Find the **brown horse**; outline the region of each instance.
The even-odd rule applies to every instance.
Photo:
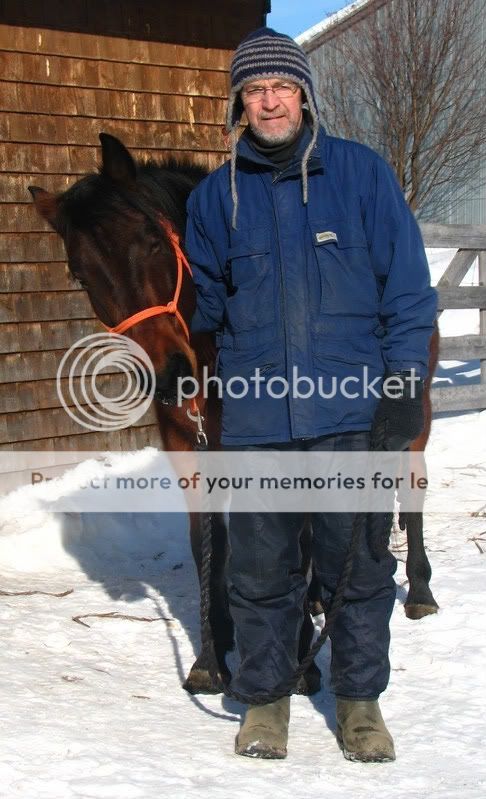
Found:
[[[202,169],[186,163],[169,162],[162,166],[152,163],[136,164],[123,144],[114,137],[101,133],[102,163],[100,173],[86,176],[57,197],[37,187],[29,187],[38,211],[63,239],[71,273],[86,290],[96,315],[107,328],[117,330],[122,322],[150,307],[173,303],[178,278],[177,237],[183,237],[185,230],[185,206],[190,191],[206,173]],[[189,270],[179,266],[182,280],[177,305],[180,318],[173,313],[159,313],[132,323],[125,332],[148,353],[156,374],[155,405],[164,449],[169,452],[194,450],[197,438],[197,425],[187,414],[189,402],[176,406],[178,378],[198,375],[198,367],[210,366],[216,355],[213,337],[205,334],[187,336],[184,320],[188,323],[194,313],[196,296]],[[213,693],[221,690],[221,680],[215,682],[210,675],[216,672],[227,678],[229,674],[224,655],[233,648],[233,624],[229,614],[225,580],[227,552],[227,533],[223,515],[214,512],[211,516],[212,548],[210,591],[210,621],[213,641],[205,641],[184,685],[190,693]],[[220,404],[215,394],[207,397],[197,396],[197,404],[202,415],[207,421],[205,430],[211,450],[219,447]],[[191,546],[200,579],[202,564],[202,515],[194,512],[190,516]],[[313,665],[296,688],[301,693],[314,693],[319,689],[320,671]],[[301,657],[307,652],[314,629],[308,612],[303,627],[300,647]],[[303,551],[310,553],[308,529],[302,532]],[[310,555],[305,555],[302,568],[307,573]]]
[[[185,228],[185,206],[190,191],[205,174],[204,170],[185,163],[136,163],[122,143],[114,137],[101,133],[102,166],[99,174],[91,174],[74,184],[68,191],[56,196],[36,187],[29,187],[37,209],[64,241],[71,273],[86,290],[95,313],[105,326],[112,328],[145,308],[173,302],[177,281],[177,262],[173,243],[163,220],[183,239]],[[213,337],[203,334],[193,335],[189,342],[179,320],[170,312],[140,320],[125,332],[149,354],[156,374],[155,405],[164,448],[168,451],[191,451],[196,443],[196,425],[187,415],[187,401],[180,407],[174,404],[178,379],[197,374],[199,369],[213,361],[216,355]],[[220,675],[228,676],[224,654],[233,648],[233,625],[229,614],[224,575],[227,556],[227,533],[222,514],[212,514],[211,612],[210,617],[213,642],[205,642],[184,685],[190,693],[217,692],[222,687],[211,679],[215,659]],[[401,515],[400,526],[406,525],[409,548],[407,567],[410,589],[406,604],[407,616],[417,618],[438,608],[429,588],[430,568],[424,549],[421,508],[416,514]],[[206,399],[200,395],[196,401],[206,421],[210,449],[219,447],[220,406],[215,395]],[[178,309],[183,319],[190,321],[196,304],[195,288],[188,271],[183,269]],[[200,514],[190,513],[191,547],[200,578],[202,562]],[[320,672],[314,664],[298,685],[299,693],[314,693],[319,687]],[[301,534],[302,570],[308,571],[311,530],[306,523]],[[312,639],[313,625],[307,612],[301,636],[299,658],[304,656]],[[319,586],[313,577],[308,591],[311,608],[316,612],[321,611]],[[427,415],[427,429],[412,447],[423,450],[430,430],[430,401],[427,389],[425,402]],[[437,341],[433,336],[431,354],[431,375],[437,358]]]

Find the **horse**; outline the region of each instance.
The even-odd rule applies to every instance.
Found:
[[[176,405],[178,380],[197,375],[202,386],[201,371],[204,365],[211,371],[216,355],[214,336],[205,334],[188,335],[188,325],[196,306],[195,287],[179,243],[185,232],[185,205],[190,192],[207,173],[193,164],[169,160],[162,166],[151,161],[136,163],[119,139],[101,133],[102,161],[100,172],[87,175],[61,194],[55,195],[35,186],[29,186],[37,211],[63,239],[71,275],[86,291],[96,316],[111,332],[124,332],[145,350],[152,362],[155,374],[155,409],[164,450],[168,452],[189,452],[195,449],[198,439],[198,427],[188,414],[189,402]],[[227,531],[223,513],[211,513],[210,615],[211,640],[205,640],[184,684],[189,693],[218,693],[230,676],[224,655],[234,647],[233,623],[229,613],[225,579],[225,567],[228,554]],[[216,393],[209,391],[207,398],[198,394],[197,410],[206,421],[205,428],[209,449],[219,449],[220,403]],[[191,548],[200,583],[203,568],[202,529],[203,516],[189,510]],[[320,672],[313,663],[296,688],[297,693],[311,694],[320,689]],[[301,659],[308,650],[314,630],[310,615],[306,612],[299,649]],[[301,538],[303,572],[307,573],[310,560],[310,541],[308,531],[303,528]],[[156,313],[140,319],[139,310],[161,308],[160,302],[165,302],[169,313]]]
[[[210,372],[216,356],[214,337],[207,334],[185,335],[196,304],[195,288],[188,269],[176,266],[182,255],[178,242],[184,239],[186,201],[191,191],[206,174],[205,170],[190,163],[170,160],[163,164],[147,161],[135,162],[126,147],[116,137],[101,133],[102,163],[98,174],[92,173],[79,180],[63,193],[55,195],[35,186],[28,187],[38,212],[63,239],[71,274],[86,291],[96,316],[110,331],[125,330],[123,320],[138,319],[125,332],[149,354],[155,370],[155,408],[164,449],[168,451],[191,451],[195,447],[197,430],[187,414],[187,402],[176,405],[178,379],[198,375],[205,365]],[[212,552],[210,586],[210,621],[212,641],[205,640],[183,686],[191,693],[218,693],[230,675],[225,660],[225,654],[233,649],[233,624],[229,612],[225,581],[225,568],[228,552],[227,533],[223,515],[212,513],[211,518]],[[407,528],[410,590],[405,609],[409,618],[419,618],[438,609],[429,587],[430,569],[423,544],[422,513],[401,515],[400,525]],[[300,661],[310,646],[314,630],[309,610],[315,615],[323,610],[317,578],[312,574],[299,647]],[[221,407],[216,395],[209,393],[207,399],[198,394],[197,404],[207,421],[207,434],[210,450],[219,448],[220,419]],[[191,547],[200,580],[203,565],[201,514],[190,512]],[[320,671],[313,663],[296,686],[296,693],[311,694],[320,689]],[[311,527],[307,521],[301,530],[302,570],[306,575],[310,570]],[[140,317],[140,310],[159,306],[163,301],[170,312]],[[430,430],[430,412],[427,427],[417,445],[424,448]],[[180,275],[181,284],[176,304],[178,315],[174,314],[174,296]],[[430,410],[429,383],[424,401]]]

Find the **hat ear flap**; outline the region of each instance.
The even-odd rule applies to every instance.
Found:
[[[244,109],[240,94],[240,91],[236,91],[233,89],[229,95],[226,119],[226,130],[228,134],[230,132],[239,125]]]
[[[242,101],[240,92],[238,92],[235,99],[232,117],[233,117],[233,125],[240,122],[242,116],[244,112],[243,102]]]

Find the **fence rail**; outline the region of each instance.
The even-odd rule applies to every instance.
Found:
[[[433,389],[431,397],[434,412],[486,409],[486,225],[442,225],[431,223],[421,224],[421,230],[426,248],[458,248],[458,251],[437,284],[438,295],[439,317],[444,310],[455,309],[478,309],[480,318],[479,333],[441,338],[439,356],[441,360],[461,360],[465,361],[480,359],[480,384]],[[479,286],[459,286],[477,257],[479,265]]]

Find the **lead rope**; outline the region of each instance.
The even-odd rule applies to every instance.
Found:
[[[202,651],[209,652],[209,672],[214,684],[218,684],[220,680],[210,620],[211,600],[210,592],[211,588],[212,531],[212,517],[208,494],[204,491],[202,502],[202,509],[200,513],[201,525],[201,562],[200,585],[200,619],[201,643]],[[203,419],[198,410],[195,418],[188,410],[187,415],[197,422],[195,452],[203,452],[208,450],[208,441],[202,425]],[[200,462],[198,466],[202,478],[203,474]]]

